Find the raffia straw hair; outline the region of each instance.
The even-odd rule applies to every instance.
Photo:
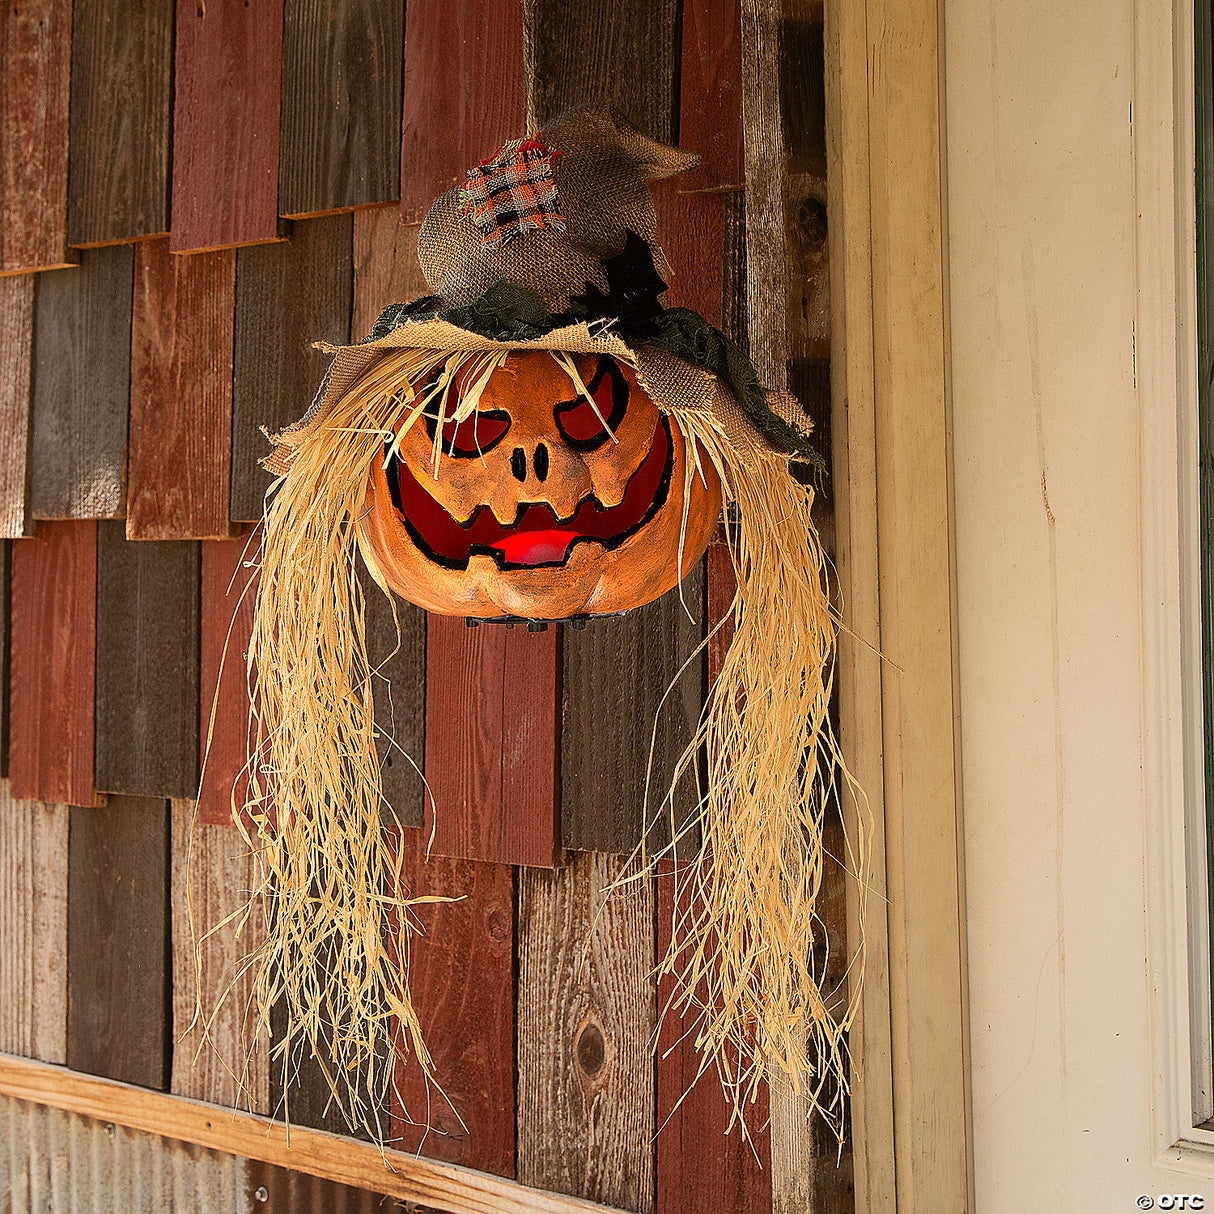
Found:
[[[680,1016],[700,1055],[700,1072],[715,1066],[736,1118],[742,1120],[764,1077],[790,1085],[842,1140],[848,1082],[847,1033],[859,1005],[862,931],[846,990],[823,990],[828,957],[827,934],[815,907],[826,863],[842,863],[863,883],[869,839],[866,802],[843,762],[829,718],[837,626],[828,595],[827,563],[810,517],[814,491],[792,479],[785,459],[755,445],[742,449],[730,442],[712,416],[677,412],[674,417],[700,458],[711,458],[724,486],[729,547],[739,588],[728,613],[735,632],[694,737],[676,768],[674,782],[691,777],[701,753],[707,757],[700,803],[701,854],[693,863],[676,865],[671,946],[657,969],[672,978],[674,992],[661,1014]],[[847,796],[862,810],[846,857],[827,857],[823,847],[823,823]],[[673,805],[673,783],[664,805]]]

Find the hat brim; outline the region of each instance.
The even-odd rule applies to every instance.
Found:
[[[535,336],[488,336],[427,312],[398,320],[390,330],[346,346],[319,342],[314,347],[333,355],[333,361],[309,410],[296,422],[270,437],[275,450],[261,462],[269,472],[281,475],[288,470],[296,447],[380,357],[391,350],[418,349],[473,353],[492,350],[538,350],[602,354],[623,359],[635,367],[642,386],[663,412],[705,412],[715,417],[728,438],[739,448],[786,457],[791,454],[807,458],[805,451],[790,451],[789,434],[807,444],[808,422],[797,400],[786,392],[766,393],[761,412],[777,429],[772,434],[755,414],[754,402],[745,402],[722,376],[657,344],[624,340],[607,321],[599,320],[559,325]],[[683,309],[671,309],[665,315],[672,316]],[[711,327],[699,317],[694,318],[707,329]]]

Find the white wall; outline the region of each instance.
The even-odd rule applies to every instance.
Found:
[[[958,593],[975,1175],[978,1213],[1132,1210],[1139,1194],[1202,1193],[1214,1209],[1214,1184],[1155,1163],[1152,993],[1148,979],[1147,861],[1152,820],[1151,794],[1144,772],[1151,607],[1144,609],[1143,404],[1135,377],[1135,331],[1140,303],[1141,190],[1130,113],[1136,78],[1136,6],[1131,0],[1069,5],[1033,0],[945,0],[947,147]],[[1150,4],[1162,19],[1157,36],[1169,42],[1167,6]]]

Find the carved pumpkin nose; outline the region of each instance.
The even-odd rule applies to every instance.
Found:
[[[531,467],[536,478],[542,483],[548,475],[549,465],[549,456],[546,444],[541,442],[536,447],[531,458]],[[528,460],[526,452],[522,447],[516,447],[512,453],[511,464],[511,472],[515,479],[521,482],[526,482],[528,475]]]

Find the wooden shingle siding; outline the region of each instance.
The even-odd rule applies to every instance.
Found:
[[[0,781],[0,903],[6,910],[0,917],[0,1050],[57,1064],[65,1061],[66,1041],[68,807],[12,798],[8,781]]]
[[[284,14],[281,129],[278,205],[281,215],[301,217],[397,200],[399,194],[404,0],[286,0]]]
[[[283,23],[283,0],[177,0],[173,124],[172,200],[170,247],[174,252],[190,252],[276,240],[278,233],[277,207]]]
[[[276,431],[301,416],[308,407],[329,363],[328,357],[311,348],[314,341],[345,343],[350,335],[352,288],[352,219],[347,214],[295,223],[288,242],[240,249],[237,254],[235,348],[232,426],[232,475],[230,517],[235,521],[257,521],[262,517],[264,494],[272,479],[256,463],[271,450],[259,427]]]
[[[233,789],[237,805],[243,805],[247,792],[247,778],[244,774],[249,742],[249,694],[247,652],[251,635],[257,573],[247,565],[257,559],[257,545],[243,535],[232,540],[201,543],[200,667],[199,744],[200,782],[198,809],[200,822],[211,825],[232,825]]]
[[[602,854],[578,854],[554,870],[524,869],[520,873],[518,1031],[518,1178],[526,1183],[648,1214],[653,1208],[654,1070],[649,1044],[656,1024],[652,882],[644,880],[606,894],[607,889],[625,870],[620,859]]]
[[[757,356],[763,378],[808,393],[823,444],[828,441],[820,14],[811,0],[535,0],[534,4],[452,1],[404,0],[144,0],[77,0],[72,4],[0,3],[0,125],[0,211],[0,274],[67,263],[69,65],[71,61],[71,238],[88,248],[75,269],[0,280],[0,538],[38,532],[11,542],[11,680],[0,679],[11,714],[11,792],[52,804],[11,801],[0,785],[0,892],[24,902],[36,870],[34,919],[1,920],[0,1045],[222,1104],[242,1103],[348,1136],[314,1060],[287,1074],[261,1049],[240,1087],[250,974],[242,974],[203,1042],[193,1014],[198,983],[209,1011],[266,925],[233,919],[253,878],[252,857],[231,824],[232,786],[241,802],[249,715],[246,667],[257,538],[225,536],[263,514],[265,437],[307,410],[328,364],[311,343],[364,337],[384,306],[429,292],[416,258],[417,227],[432,199],[526,126],[528,86],[539,122],[583,101],[606,97],[645,132],[703,153],[699,169],[655,186],[661,239],[673,270],[669,302],[697,309]],[[677,591],[620,619],[534,633],[394,607],[359,567],[385,802],[402,831],[404,893],[455,898],[415,908],[425,934],[411,941],[412,993],[446,1101],[413,1064],[396,1073],[396,1100],[378,1110],[398,1147],[630,1210],[669,1214],[851,1209],[850,1153],[805,1127],[798,1104],[763,1090],[748,1115],[755,1151],[738,1136],[714,1072],[701,1077],[691,1027],[669,1016],[652,1055],[658,1013],[670,990],[653,977],[675,911],[669,875],[606,892],[644,833],[646,787],[654,848],[671,837],[662,799],[729,642],[729,627],[695,652],[733,597],[733,567],[719,541]],[[336,1200],[324,1186],[251,1162],[242,1174],[268,1186],[271,1205]],[[846,954],[842,870],[827,866],[822,900],[835,982]],[[450,1209],[486,1208],[503,1193],[480,1179]],[[677,825],[694,812],[697,790],[687,775],[675,801]],[[743,163],[743,7],[747,13],[747,160]],[[528,12],[535,36],[534,79],[525,80],[523,42]],[[692,822],[678,852],[688,860],[700,844]],[[818,517],[829,539],[832,511],[823,494]],[[346,1136],[346,1160],[372,1158]],[[192,941],[209,933],[199,970]]]
[[[60,0],[14,0],[0,7],[0,107],[4,136],[0,143],[0,275],[73,264],[77,256],[66,246],[70,86],[72,35],[71,5]]]
[[[173,58],[173,0],[72,0],[71,129],[67,212],[68,244],[75,246],[117,243],[168,231],[169,179]]]
[[[502,1176],[515,1176],[514,1009],[515,895],[513,870],[507,865],[425,857],[425,834],[407,829],[402,840],[402,897],[434,896],[458,899],[417,907],[411,913],[423,927],[425,935],[412,941],[410,952],[411,993],[441,1092],[428,1085],[415,1059],[397,1069],[392,1128],[393,1146]]]
[[[28,516],[29,476],[30,412],[32,390],[34,277],[29,274],[0,279],[0,386],[0,481],[0,536],[15,538],[26,534],[33,528]]]
[[[85,251],[78,268],[37,276],[35,291],[33,413],[30,461],[30,511],[35,519],[98,518],[122,517],[126,504],[126,460],[130,387],[134,252],[130,245]]]
[[[113,796],[104,809],[71,808],[68,847],[68,968],[67,1065],[73,1069],[158,1089],[168,1088],[172,1035],[169,918],[169,809],[164,799]]]
[[[97,701],[96,781],[101,790],[138,796],[193,797],[198,787],[200,554],[197,542],[136,543],[125,539],[121,522],[101,523],[98,534],[96,697]]]
[[[171,256],[165,238],[137,244],[135,260],[126,535],[130,539],[176,540],[227,537],[231,532],[229,521],[235,259],[231,250],[186,257]]]
[[[94,711],[96,616],[97,522],[79,521],[40,524],[34,537],[13,542],[11,565],[10,684],[10,776],[13,796],[42,802],[93,805],[97,800],[94,781]]]
[[[410,0],[405,27],[401,213],[406,222],[420,223],[435,198],[463,182],[469,167],[492,156],[499,145],[525,134],[527,103],[524,64],[524,5],[488,0]]]

